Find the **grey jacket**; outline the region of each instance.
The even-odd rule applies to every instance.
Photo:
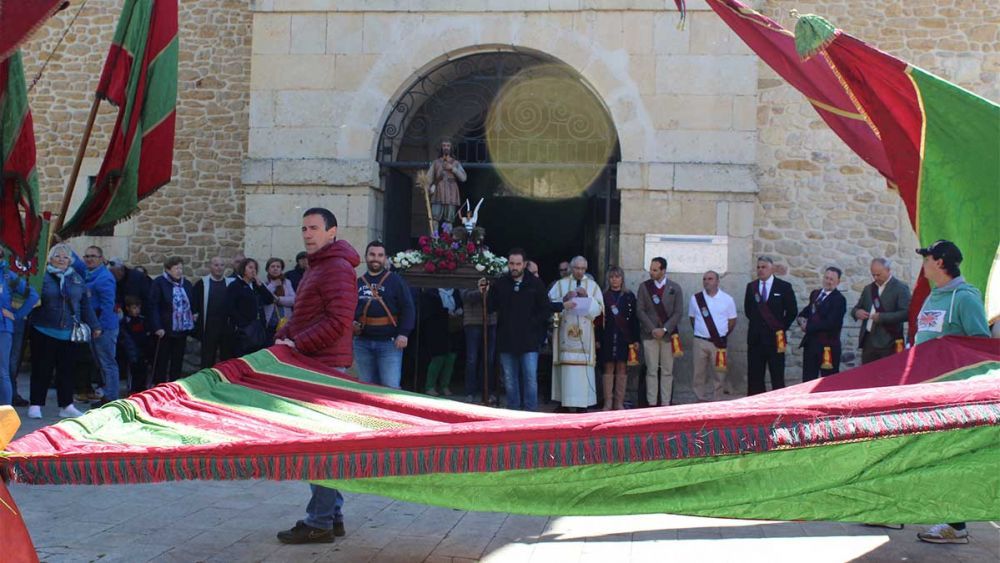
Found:
[[[911,298],[910,288],[903,282],[893,276],[882,291],[881,300],[884,312],[880,314],[879,322],[873,324],[873,329],[870,335],[866,329],[867,321],[862,321],[858,347],[862,347],[867,338],[872,338],[870,345],[877,348],[887,348],[893,345],[896,338],[905,338],[904,324],[907,320]],[[868,284],[863,290],[857,303],[851,310],[851,318],[856,319],[856,311],[861,310],[870,312],[873,304],[872,284]]]
[[[645,340],[653,340],[652,331],[657,328],[664,328],[667,335],[671,334],[677,327],[686,310],[682,287],[674,281],[667,279],[664,289],[662,303],[664,310],[668,317],[665,323],[660,323],[656,305],[652,302],[652,295],[646,282],[640,284],[637,293],[637,311],[640,327],[640,339]]]

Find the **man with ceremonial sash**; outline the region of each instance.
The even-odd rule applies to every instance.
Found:
[[[352,362],[352,323],[357,300],[355,267],[360,264],[360,256],[347,241],[337,239],[337,218],[326,208],[310,208],[303,214],[301,231],[305,249],[308,254],[309,266],[300,282],[295,298],[294,314],[288,322],[277,331],[275,345],[289,346],[304,355],[335,368],[348,368]],[[279,541],[290,544],[315,543],[332,543],[335,537],[345,536],[342,508],[344,500],[339,490],[311,484],[312,496],[306,508],[306,519],[298,521],[292,529],[277,533]]]
[[[722,389],[727,373],[727,337],[735,326],[738,316],[734,299],[719,288],[719,274],[714,271],[707,271],[703,276],[703,291],[692,296],[689,306],[689,316],[694,330],[693,387],[698,400],[702,402],[717,400],[722,397]]]
[[[846,310],[846,299],[837,288],[841,280],[842,270],[832,266],[825,269],[821,289],[815,290],[810,294],[809,303],[798,315],[798,321],[805,334],[800,345],[803,349],[803,364],[802,381],[810,381],[821,375],[825,377],[839,372],[841,352],[841,331]]]
[[[787,343],[786,334],[798,314],[797,303],[791,284],[773,275],[774,265],[772,257],[761,255],[757,261],[757,272],[758,280],[750,282],[746,287],[744,303],[744,312],[749,320],[749,326],[747,338],[748,348],[748,396],[766,392],[765,370],[770,372],[772,389],[784,388],[785,350]]]
[[[402,277],[386,269],[386,254],[384,244],[380,241],[372,241],[367,245],[365,258],[368,271],[357,279],[358,303],[355,312],[353,353],[359,380],[398,389],[401,382],[403,353],[408,344],[408,338],[415,325],[415,310],[409,287]]]
[[[852,316],[862,322],[859,343],[863,365],[902,351],[905,343],[905,333],[903,323],[907,320],[911,297],[910,288],[903,282],[893,276],[890,261],[885,258],[876,258],[871,261],[870,270],[874,282],[865,287],[852,311]]]
[[[588,264],[584,257],[578,256],[571,260],[571,275],[561,279],[550,290],[548,295],[554,309],[562,312],[553,336],[552,399],[561,403],[563,408],[584,409],[597,403],[595,382],[596,348],[594,321],[604,310],[603,292],[597,283],[586,275]]]
[[[640,285],[637,293],[638,315],[646,369],[646,396],[648,406],[671,405],[673,376],[672,372],[675,353],[679,354],[678,324],[683,314],[683,291],[679,285],[666,277],[667,260],[661,256],[652,259],[649,270],[650,278]]]

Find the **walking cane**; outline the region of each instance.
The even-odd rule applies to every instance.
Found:
[[[157,364],[158,356],[161,342],[163,337],[157,337],[156,345],[154,351],[153,365],[152,374],[153,380],[155,383]],[[149,378],[148,374],[145,382],[144,380],[144,391],[149,389]]]
[[[484,371],[482,401],[484,405],[489,405],[489,366],[488,343],[488,323],[487,296],[487,292],[481,292],[482,300],[482,318],[483,340],[483,350],[482,354]]]

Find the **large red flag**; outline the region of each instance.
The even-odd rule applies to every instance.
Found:
[[[119,107],[117,120],[105,158],[98,174],[96,183],[72,218],[66,221],[60,233],[63,238],[125,219],[137,209],[137,203],[170,181],[171,176],[176,114],[178,52],[177,25],[178,0],[126,0],[97,90],[97,96]]]
[[[24,41],[46,21],[53,14],[68,5],[67,0],[0,0],[0,62],[14,54],[20,44]]]
[[[939,239],[950,239],[964,250],[963,274],[970,283],[987,293],[987,281],[1000,241],[1000,230],[982,227],[995,223],[1000,207],[1000,106],[851,37],[817,16],[801,16],[794,34],[736,0],[707,0],[708,4],[741,39],[777,73],[805,96],[821,117],[853,151],[879,171],[904,202],[914,230],[923,246]],[[911,321],[929,289],[921,274],[912,302]],[[987,306],[992,318],[1000,312],[1000,297],[987,294]]]

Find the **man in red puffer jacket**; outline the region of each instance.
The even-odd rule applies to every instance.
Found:
[[[331,367],[346,368],[352,364],[353,319],[357,301],[356,274],[354,268],[360,264],[360,256],[348,242],[336,239],[337,221],[333,213],[324,208],[310,208],[303,214],[302,235],[309,265],[300,282],[295,296],[294,313],[289,321],[276,335],[276,344],[289,346]],[[332,543],[335,536],[345,535],[342,511],[343,496],[335,489],[311,485],[312,497],[308,505],[306,518],[297,522],[293,528],[276,534],[280,542],[293,544],[310,543]]]

